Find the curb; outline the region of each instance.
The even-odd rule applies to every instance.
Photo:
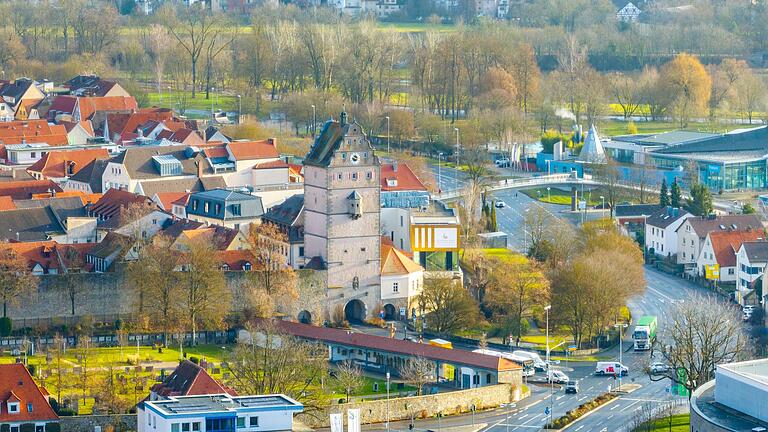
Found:
[[[583,419],[587,417],[593,413],[619,400],[621,398],[617,395],[616,397],[586,413],[573,421],[562,428],[558,429],[541,429],[548,431],[562,431],[567,429],[576,424]]]

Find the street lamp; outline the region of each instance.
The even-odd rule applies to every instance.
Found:
[[[605,200],[604,196],[601,195],[600,198],[602,202],[602,208],[601,206],[602,212],[603,213],[605,213]]]
[[[458,175],[460,171],[459,160],[460,141],[459,136],[459,128],[455,127],[454,130],[456,134],[456,170],[457,170],[455,179],[456,189],[457,191],[459,188],[459,180]]]
[[[211,112],[213,118],[214,112],[214,98],[209,95],[210,98],[211,100]],[[211,93],[215,92],[215,87],[211,87]]]
[[[241,95],[239,94],[237,95],[238,103],[238,124],[242,123],[241,122],[242,116],[242,102]]]
[[[623,366],[623,330],[629,326],[625,323],[617,323],[613,326],[619,330],[619,340],[620,344],[619,359],[619,363]],[[622,368],[619,371],[619,389],[621,389],[622,383]]]
[[[548,187],[547,186],[548,197],[548,201],[551,202],[551,196],[550,189],[552,188]]]
[[[546,359],[548,380],[550,387],[550,405],[549,409],[550,415],[550,424],[552,420],[553,400],[552,402],[553,394],[553,388],[552,375],[550,369],[551,365],[550,364],[549,334],[549,312],[551,308],[551,305],[546,305],[544,309],[546,313],[546,334],[545,338],[546,344]]]
[[[442,183],[441,174],[441,158],[443,155],[443,153],[439,151],[438,156],[438,193],[441,193],[441,187]]]
[[[392,157],[389,155],[390,151],[390,118],[391,117],[387,116],[385,118],[387,122],[387,150],[388,156]]]
[[[389,431],[389,405],[390,383],[390,372],[386,372],[386,390],[387,394],[386,415],[386,430]]]
[[[316,106],[313,104],[311,107],[313,111],[313,116],[312,133],[312,137],[315,138],[316,130]]]

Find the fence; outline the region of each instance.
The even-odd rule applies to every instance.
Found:
[[[0,349],[22,349],[26,345],[39,347],[54,344],[54,338],[51,334],[43,336],[16,336],[0,338]],[[196,333],[196,342],[204,344],[226,344],[235,342],[237,334],[235,330],[205,331]],[[147,346],[163,342],[163,333],[134,333],[125,335],[122,346],[134,346],[138,345]],[[120,346],[121,338],[117,334],[91,335],[91,342],[96,346],[108,347],[113,346]],[[67,346],[72,347],[77,345],[78,336],[66,336]],[[168,344],[178,343],[180,334],[170,334]],[[184,341],[192,341],[192,333],[184,333]]]

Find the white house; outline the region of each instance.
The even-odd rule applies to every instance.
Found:
[[[702,217],[695,217],[687,218],[680,226],[677,231],[678,244],[677,249],[677,263],[684,265],[685,271],[690,274],[695,275],[699,273],[696,262],[707,234],[711,232],[750,230],[755,230],[762,229],[762,223],[757,215],[727,215],[719,216],[713,215]]]
[[[645,246],[647,251],[661,257],[668,257],[676,255],[678,250],[677,230],[685,220],[694,216],[683,209],[670,207],[664,207],[654,213],[646,219],[645,226]]]
[[[737,282],[737,261],[736,254],[739,250],[743,242],[758,241],[764,240],[765,236],[763,230],[748,230],[746,231],[714,231],[709,233],[705,239],[700,253],[697,259],[697,266],[700,275],[707,277],[707,279],[716,280],[722,282]]]
[[[138,405],[137,432],[201,432],[238,431],[247,432],[290,431],[293,427],[293,415],[303,411],[303,405],[287,396],[278,394],[273,395],[233,396],[224,393],[215,395],[179,396],[157,401],[145,401]]]
[[[756,303],[759,299],[754,296],[750,296],[757,285],[762,283],[760,279],[764,276],[765,269],[768,264],[768,242],[764,241],[747,241],[743,242],[736,255],[737,265],[737,289],[735,293],[735,300],[743,305]]]
[[[636,5],[631,2],[629,2],[622,8],[616,13],[617,18],[619,21],[627,23],[632,22],[637,22],[642,12]]]
[[[384,305],[384,319],[390,320],[395,319],[406,319],[412,315],[411,308],[416,307],[411,302],[422,292],[424,268],[415,263],[401,251],[390,245],[382,244],[381,249],[381,298]]]

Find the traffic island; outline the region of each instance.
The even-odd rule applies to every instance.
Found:
[[[617,399],[618,395],[614,393],[605,393],[590,401],[586,402],[575,409],[567,412],[566,414],[548,423],[544,427],[545,430],[560,430],[582,418],[601,407]]]

